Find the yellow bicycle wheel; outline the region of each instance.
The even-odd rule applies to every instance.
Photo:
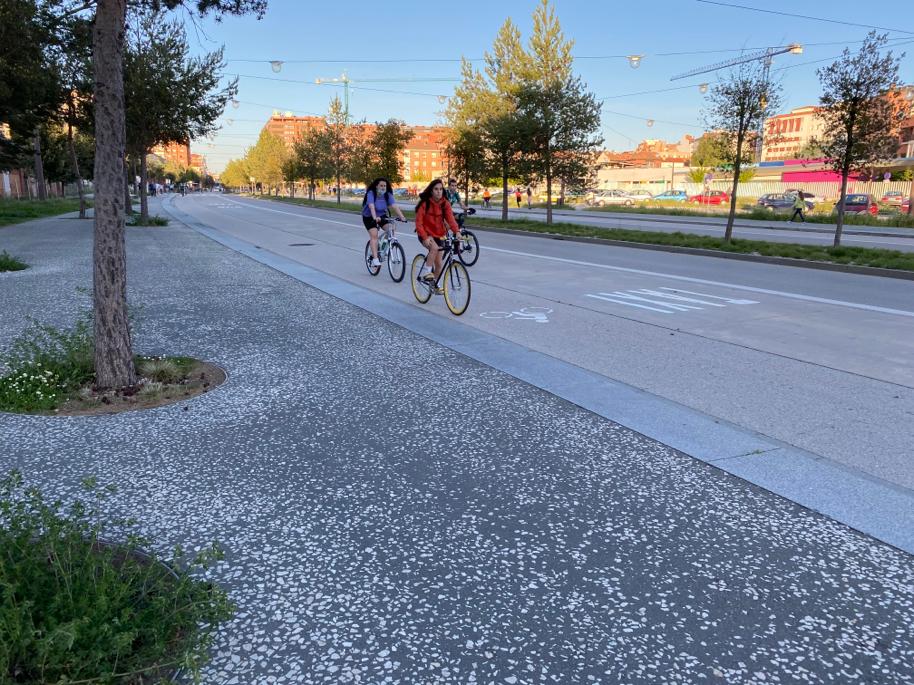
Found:
[[[432,289],[430,285],[419,279],[420,272],[425,260],[425,256],[421,254],[417,254],[413,259],[410,272],[410,280],[413,294],[420,303],[426,303],[432,297]]]
[[[444,274],[444,295],[447,306],[451,313],[458,316],[463,314],[469,305],[471,294],[471,284],[468,271],[460,261],[453,261],[447,268]]]

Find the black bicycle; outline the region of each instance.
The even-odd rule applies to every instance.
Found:
[[[464,228],[465,216],[476,214],[475,208],[468,208],[466,214],[462,213],[458,214],[456,219],[461,230],[461,248],[458,254],[458,259],[466,266],[473,266],[477,261],[479,257],[479,244],[475,234],[470,230]]]
[[[414,257],[411,267],[411,282],[413,294],[419,302],[424,304],[435,294],[443,294],[448,309],[456,316],[462,315],[469,305],[471,294],[471,283],[468,271],[459,258],[462,241],[458,240],[451,234],[444,239],[442,247],[442,270],[434,281],[424,279],[420,277],[422,267],[427,257],[420,253]]]
[[[389,274],[394,282],[401,282],[405,274],[405,252],[396,235],[395,227],[393,227],[394,221],[405,221],[386,217],[378,220],[378,258],[382,263],[386,260]],[[369,239],[365,248],[365,261],[366,267],[372,276],[377,276],[382,266],[373,266]]]

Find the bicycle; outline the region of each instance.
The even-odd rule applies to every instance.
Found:
[[[469,304],[471,295],[471,281],[466,267],[459,259],[455,259],[455,251],[459,255],[461,241],[457,240],[452,234],[444,239],[442,247],[442,269],[437,279],[433,282],[420,279],[420,275],[426,256],[420,253],[414,257],[411,267],[411,282],[413,294],[418,301],[423,304],[429,301],[433,293],[443,292],[446,304],[451,313],[457,316],[462,315],[466,310]],[[438,285],[443,281],[443,286]]]
[[[473,266],[477,261],[479,257],[479,244],[475,234],[468,229],[464,228],[465,215],[472,215],[476,213],[475,208],[468,208],[466,214],[460,213],[456,218],[461,231],[461,248],[458,254],[458,259],[466,266]]]
[[[396,235],[395,230],[392,225],[396,221],[405,221],[386,217],[379,220],[378,257],[380,262],[387,261],[388,272],[394,282],[401,282],[405,274],[405,252]],[[369,238],[365,248],[365,261],[366,267],[372,276],[378,275],[381,269],[380,265],[372,267],[372,257]]]

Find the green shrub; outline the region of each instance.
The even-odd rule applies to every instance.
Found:
[[[49,325],[31,321],[29,326],[12,344],[9,350],[0,356],[0,360],[7,370],[0,380],[0,410],[19,412],[44,411],[53,408],[64,394],[76,391],[94,378],[94,349],[91,314],[85,313],[70,330],[61,330]]]
[[[169,563],[174,572],[163,567],[156,556],[141,552],[153,543],[137,534],[134,521],[112,520],[107,525],[127,532],[121,545],[104,542],[101,504],[112,488],[100,488],[93,478],[84,482],[89,504],[79,501],[65,509],[59,501],[47,502],[38,490],[24,488],[21,475],[14,471],[0,483],[0,682],[20,685],[111,683],[130,684],[169,682],[168,675],[180,666],[199,683],[199,670],[206,661],[216,626],[232,617],[233,609],[223,590],[192,575],[223,556],[214,545],[189,560],[179,548],[174,550]]]
[[[152,215],[143,220],[139,214],[129,215],[126,221],[126,225],[131,226],[164,226],[168,225],[169,221],[167,218],[157,215]]]
[[[23,270],[29,266],[4,251],[0,252],[0,272]]]

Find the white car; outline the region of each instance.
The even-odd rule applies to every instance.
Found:
[[[647,190],[640,189],[638,190],[634,190],[626,191],[629,196],[638,201],[648,201],[653,199],[653,195]]]
[[[622,190],[614,189],[612,190],[604,190],[595,192],[590,204],[600,207],[614,205],[633,206],[637,200]]]

